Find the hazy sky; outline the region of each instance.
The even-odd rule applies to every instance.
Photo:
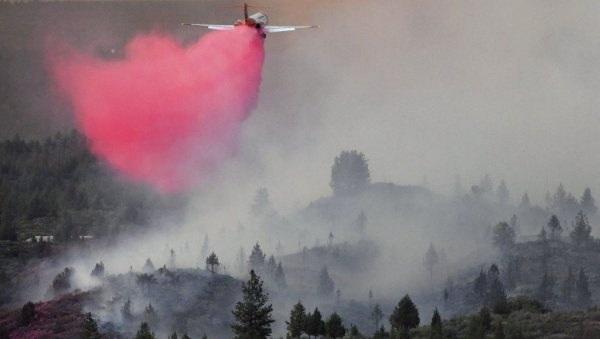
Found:
[[[270,2],[271,23],[276,24],[320,24],[319,30],[269,36],[260,107],[247,122],[244,156],[254,159],[264,166],[261,176],[277,200],[294,193],[294,199],[303,200],[315,194],[328,192],[329,167],[339,150],[355,148],[365,153],[369,160],[374,181],[392,181],[403,184],[421,184],[425,175],[432,189],[448,191],[453,187],[455,175],[460,175],[465,186],[476,183],[484,173],[489,173],[497,185],[503,177],[511,190],[511,197],[516,203],[526,190],[537,203],[543,203],[543,195],[549,187],[552,191],[562,181],[578,198],[587,184],[596,192],[600,192],[596,174],[600,158],[593,152],[600,120],[599,107],[600,66],[598,62],[600,34],[598,2],[520,1],[339,1]]]

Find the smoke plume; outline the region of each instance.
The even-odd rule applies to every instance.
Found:
[[[48,63],[58,90],[71,104],[79,128],[88,138],[93,152],[129,178],[150,184],[162,193],[181,191],[198,180],[202,174],[213,170],[225,159],[236,151],[241,122],[256,105],[264,56],[263,41],[253,29],[240,27],[230,31],[210,32],[190,46],[182,47],[172,38],[155,33],[136,37],[125,47],[124,58],[109,60],[81,52],[63,44],[49,49]]]

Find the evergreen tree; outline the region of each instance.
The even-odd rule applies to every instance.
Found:
[[[467,339],[479,339],[484,338],[484,335],[480,320],[479,315],[474,315],[469,318],[469,321],[466,336]]]
[[[123,319],[127,321],[133,319],[133,315],[131,311],[132,301],[128,298],[127,300],[121,308],[121,312]]]
[[[273,255],[271,255],[268,260],[266,264],[266,271],[270,278],[273,279],[274,279],[276,272],[277,268],[277,264]]]
[[[498,313],[502,313],[501,309],[506,306],[507,302],[507,298],[504,287],[504,286],[498,277],[489,282],[489,286],[487,294],[486,293],[485,304],[494,308],[494,312]]]
[[[474,280],[473,285],[473,291],[477,297],[481,300],[484,298],[487,291],[488,285],[487,275],[483,272],[483,268],[480,272],[479,276]]]
[[[410,333],[409,329],[405,328],[401,328],[399,331],[398,339],[411,339]]]
[[[573,225],[573,229],[570,235],[573,241],[577,247],[587,244],[591,239],[591,227],[585,214],[580,210],[575,219],[575,223]]]
[[[343,337],[346,333],[346,328],[343,326],[341,317],[335,312],[330,315],[325,323],[325,333],[327,337],[335,338],[339,338]]]
[[[147,258],[147,259],[143,267],[142,268],[142,272],[147,273],[152,273],[155,271],[155,267],[153,263],[150,259],[151,258]]]
[[[340,155],[335,158],[333,167],[332,167],[330,187],[332,188],[335,195],[350,195],[358,193],[365,189],[370,183],[370,174],[367,162],[363,153],[360,153],[355,150],[351,151],[343,151]]]
[[[136,334],[135,339],[156,339],[155,333],[151,331],[147,323],[146,322],[142,322],[139,329]]]
[[[538,285],[537,294],[538,300],[542,302],[546,302],[552,300],[554,296],[553,292],[554,284],[555,284],[554,279],[550,276],[545,271],[541,282],[539,286]]]
[[[384,315],[379,305],[380,304],[375,304],[375,305],[372,310],[371,315],[371,319],[373,322],[375,326],[375,328],[379,328],[379,324],[382,319],[383,319]]]
[[[491,328],[492,319],[489,310],[486,306],[483,306],[480,310],[479,314],[479,318],[481,329],[482,329],[484,334],[488,332]]]
[[[561,234],[563,230],[559,220],[557,216],[554,213],[549,220],[547,224],[548,228],[550,232],[550,238],[554,240],[559,239]]]
[[[251,270],[260,271],[264,268],[265,264],[265,260],[266,256],[261,249],[260,246],[257,242],[253,248],[251,254],[249,258],[249,265]]]
[[[302,332],[306,332],[307,318],[304,307],[300,301],[293,307],[293,308],[290,314],[290,320],[286,322],[288,334],[288,337],[293,338],[298,338],[301,336]]]
[[[178,336],[177,331],[174,330],[171,335],[169,335],[168,339],[178,339]]]
[[[214,251],[206,258],[206,269],[209,270],[212,274],[216,273],[220,264],[217,256]]]
[[[441,339],[443,338],[442,329],[442,321],[439,313],[437,309],[437,307],[434,311],[431,322],[431,330],[430,339]]]
[[[514,229],[509,226],[506,222],[501,222],[495,226],[493,230],[493,242],[496,247],[500,250],[502,254],[506,255],[511,252],[514,245],[516,236]]]
[[[402,328],[409,329],[417,327],[419,325],[420,321],[418,310],[413,302],[407,293],[400,301],[389,318],[390,323],[392,327],[392,331],[399,332]]]
[[[93,318],[89,312],[85,314],[82,326],[82,333],[81,338],[84,339],[99,339],[102,337],[101,336],[98,330],[98,326]]]
[[[585,214],[590,216],[594,216],[597,211],[597,208],[595,204],[595,199],[592,197],[590,188],[586,188],[582,196],[580,204],[582,209]]]
[[[362,339],[363,337],[363,336],[358,329],[356,325],[352,324],[351,324],[349,329],[348,332],[349,339]]]
[[[563,301],[568,304],[572,301],[573,292],[576,291],[576,279],[574,275],[573,271],[571,267],[569,267],[567,276],[563,283],[562,292],[563,290]]]
[[[23,305],[23,306],[19,315],[18,322],[19,326],[27,326],[34,320],[35,314],[35,306],[32,302],[28,302]]]
[[[275,275],[275,282],[279,288],[281,291],[281,289],[285,289],[287,286],[285,275],[283,270],[281,262],[279,262],[277,268]]]
[[[99,262],[101,263],[96,263],[96,264],[92,272],[91,271],[91,276],[94,277],[99,278],[103,278],[105,273],[105,270],[103,262]]]
[[[318,293],[323,296],[328,296],[332,294],[335,288],[335,286],[333,281],[329,276],[327,268],[324,266],[321,271],[319,277]]]
[[[158,316],[154,307],[153,307],[151,301],[148,306],[146,308],[144,314],[144,318],[145,322],[151,324],[155,325],[158,321]]]
[[[325,324],[322,318],[320,311],[316,307],[314,312],[307,315],[307,321],[306,332],[310,337],[311,335],[316,337],[325,334]]]
[[[423,265],[425,266],[429,273],[430,277],[430,282],[434,281],[433,280],[433,273],[435,268],[438,264],[439,262],[437,253],[433,245],[433,243],[430,243],[430,245],[426,253],[425,254],[423,261]]]
[[[268,294],[263,291],[263,283],[253,270],[251,270],[249,279],[247,283],[242,284],[243,301],[237,303],[235,308],[232,312],[234,316],[235,320],[231,325],[237,339],[243,339],[250,338],[254,339],[267,338],[271,333],[271,324],[275,321],[270,317],[273,309],[271,304],[267,304],[268,300]]]
[[[385,329],[384,325],[382,323],[381,327],[376,330],[373,336],[373,339],[382,339],[389,338],[389,336]]]
[[[587,308],[591,303],[591,293],[589,287],[588,278],[582,267],[579,272],[579,275],[576,283],[577,301],[580,307]]]
[[[510,196],[509,191],[504,180],[501,180],[501,182],[497,190],[497,197],[499,202],[500,200],[500,203],[504,204],[508,203]]]

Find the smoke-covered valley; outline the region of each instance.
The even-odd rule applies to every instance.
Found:
[[[241,285],[249,280],[249,268],[258,271],[273,307],[272,337],[285,337],[292,308],[300,301],[310,313],[317,307],[325,318],[337,311],[348,331],[352,323],[364,336],[376,336],[380,324],[388,331],[395,326],[388,320],[401,298],[409,294],[419,310],[421,325],[427,325],[436,308],[444,321],[444,337],[483,337],[468,321],[486,304],[496,322],[535,338],[559,333],[579,338],[575,328],[558,332],[542,325],[530,327],[514,314],[526,309],[536,314],[586,309],[600,299],[597,232],[599,224],[593,195],[600,191],[595,171],[600,163],[590,150],[596,136],[598,75],[597,20],[592,14],[598,5],[534,2],[473,3],[334,1],[263,1],[272,24],[319,24],[318,30],[268,35],[264,43],[265,55],[257,107],[240,121],[238,144],[211,171],[203,172],[181,192],[164,194],[113,169],[102,157],[89,151],[90,142],[75,117],[74,107],[57,93],[46,54],[58,40],[108,63],[126,58],[125,45],[137,35],[161,32],[184,46],[192,46],[206,32],[179,26],[181,22],[234,23],[242,11],[223,7],[223,2],[50,2],[0,3],[0,135],[5,139],[0,146],[0,284],[0,337],[74,337],[84,314],[90,311],[104,337],[135,337],[142,320],[161,338],[175,330],[195,338],[232,338],[233,309],[243,297]],[[564,293],[571,271],[581,283],[580,269],[589,287],[587,303]],[[36,303],[36,315],[25,325],[22,307],[28,300]],[[501,283],[506,305],[494,298],[493,280]],[[410,330],[414,338],[429,337],[429,326]],[[373,320],[374,305],[381,307],[383,319]],[[219,264],[211,267],[208,258],[214,251]],[[549,221],[556,214],[562,233]]]

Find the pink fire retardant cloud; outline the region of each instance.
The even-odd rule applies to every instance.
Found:
[[[253,28],[240,27],[233,30],[208,33],[195,43],[185,48],[169,37],[158,34],[152,34],[136,37],[126,46],[124,59],[117,60],[104,60],[61,45],[49,49],[48,62],[57,89],[71,104],[78,126],[88,139],[91,151],[129,178],[150,184],[160,192],[167,193],[182,191],[194,184],[203,174],[213,170],[236,151],[241,123],[257,104],[264,55],[263,40]]]

